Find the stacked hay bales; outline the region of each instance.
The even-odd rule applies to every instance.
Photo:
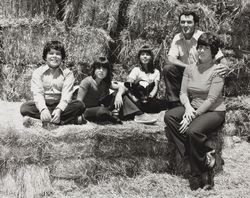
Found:
[[[87,26],[91,26],[99,28],[103,28],[105,30],[110,33],[114,33],[116,30],[119,12],[120,4],[122,0],[111,0],[105,1],[101,0],[91,1],[93,0],[88,0],[80,1],[72,0],[70,1],[69,1],[65,9],[65,15],[64,20],[67,26],[72,27],[73,25],[83,27]]]
[[[246,96],[240,96],[242,97],[228,98],[227,101],[227,112],[224,130],[223,131],[224,135],[229,136],[239,136],[243,138],[247,138],[250,134],[250,121],[249,123],[250,117],[250,98]]]
[[[170,1],[156,0],[152,1],[148,0],[133,0],[129,6],[127,11],[128,27],[121,32],[120,38],[118,59],[123,64],[123,68],[128,72],[138,63],[137,56],[138,51],[142,45],[147,44],[151,45],[154,50],[156,67],[161,71],[161,70],[167,62],[167,55],[173,36],[180,31],[178,24],[178,17],[181,12],[185,10],[193,10],[200,14],[200,21],[199,25],[200,29],[218,31],[218,22],[215,15],[215,12],[208,7],[202,4],[181,4],[175,1]],[[159,97],[163,97],[165,90],[165,85],[161,80],[160,86]]]
[[[113,176],[127,176],[131,177],[146,171],[157,172],[165,172],[169,170],[169,163],[168,159],[169,151],[167,147],[167,140],[162,130],[162,122],[152,126],[141,125],[128,122],[126,126],[121,126],[115,127],[111,125],[105,126],[100,126],[92,124],[88,124],[84,126],[65,126],[53,131],[48,131],[37,128],[25,129],[17,131],[13,129],[6,129],[0,133],[0,146],[1,144],[0,157],[1,167],[0,167],[2,186],[1,191],[15,193],[23,195],[19,197],[28,197],[26,193],[33,193],[32,197],[38,194],[46,194],[51,193],[51,184],[55,181],[74,181],[76,185],[85,186],[91,183],[96,183],[101,180],[109,178]]]
[[[56,0],[46,0],[42,1],[38,0],[17,0],[19,1],[13,0],[5,0],[0,2],[0,16],[1,16],[5,18],[25,18],[34,17],[37,15],[42,15],[52,17],[56,12]]]
[[[225,5],[221,7],[221,12],[223,13],[220,17],[220,27],[219,34],[224,44],[224,53],[228,60],[229,60],[230,74],[226,80],[226,84],[225,95],[230,96],[235,96],[240,95],[249,94],[250,86],[249,82],[250,72],[249,68],[250,56],[249,40],[250,36],[249,32],[250,28],[249,20],[250,6],[250,2],[243,0],[236,1],[229,1]]]
[[[2,29],[2,51],[1,72],[3,77],[1,86],[2,92],[2,99],[12,101],[20,101],[22,98],[27,99],[31,99],[30,86],[30,79],[33,70],[45,62],[42,59],[42,52],[45,42],[52,40],[58,40],[64,42],[67,52],[67,58],[65,64],[69,66],[75,66],[71,68],[76,74],[76,76],[80,76],[83,72],[86,76],[89,72],[89,64],[98,56],[104,56],[108,57],[110,54],[109,43],[113,42],[111,38],[105,30],[92,27],[77,28],[77,26],[69,31],[71,32],[66,31],[62,22],[42,20],[36,19],[31,20],[27,19],[16,22],[7,22],[3,21],[1,25]]]
[[[19,197],[35,197],[39,195],[48,195],[54,192],[54,187],[66,183],[74,186],[85,187],[90,184],[97,184],[99,181],[108,179],[112,177],[132,177],[148,171],[160,173],[165,172],[185,175],[189,174],[188,162],[181,158],[175,146],[170,144],[164,131],[163,112],[160,115],[161,119],[154,125],[145,125],[137,124],[132,121],[125,122],[124,125],[115,126],[111,125],[97,125],[92,123],[82,126],[67,125],[50,131],[45,130],[40,127],[22,128],[18,130],[13,128],[5,128],[0,130],[0,176],[1,186],[0,193],[7,194],[19,194]],[[244,114],[239,115],[238,109],[239,101],[244,101],[241,111],[246,113],[250,105],[249,98],[234,98],[227,101],[228,109],[235,109],[233,113],[229,111],[226,117],[226,122],[221,133],[221,129],[211,142],[216,149],[217,153],[216,157],[217,161],[215,172],[222,171],[223,163],[221,156],[225,135],[231,138],[234,134],[243,138],[249,135],[249,128],[243,128],[243,126],[249,125],[249,112]],[[238,132],[232,133],[227,129],[229,123],[234,124]],[[235,114],[234,118],[231,114]]]

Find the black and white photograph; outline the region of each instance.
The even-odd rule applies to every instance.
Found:
[[[0,198],[248,198],[250,194],[250,0],[60,0],[1,0],[0,5]]]

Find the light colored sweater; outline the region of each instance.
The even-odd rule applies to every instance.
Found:
[[[223,88],[224,84],[224,79],[217,75],[214,75],[214,72],[217,65],[208,66],[204,64],[194,64],[187,67],[186,68],[183,75],[180,97],[182,104],[184,104],[190,100],[192,107],[196,109],[197,116],[209,111],[225,111],[226,109],[223,98],[222,93]]]

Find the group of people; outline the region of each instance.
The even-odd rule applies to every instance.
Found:
[[[173,39],[168,54],[168,62],[161,71],[166,87],[166,95],[164,99],[156,98],[160,79],[160,72],[155,66],[153,52],[149,45],[142,46],[138,53],[138,64],[132,70],[128,76],[126,82],[117,82],[112,80],[112,67],[106,57],[100,57],[92,63],[90,75],[81,81],[76,99],[72,100],[74,89],[74,77],[72,72],[63,65],[66,54],[63,44],[58,41],[51,41],[46,44],[43,51],[43,58],[46,64],[35,70],[32,76],[31,84],[34,100],[23,103],[20,110],[25,119],[30,117],[41,119],[43,124],[53,123],[57,125],[70,124],[83,124],[87,121],[109,121],[115,124],[122,124],[122,120],[133,119],[137,122],[152,123],[156,121],[147,113],[156,113],[167,109],[164,119],[166,126],[167,137],[175,143],[181,155],[188,158],[191,167],[190,182],[191,189],[203,188],[210,189],[214,186],[212,170],[216,162],[214,155],[216,151],[210,144],[210,138],[224,122],[225,116],[225,106],[222,95],[225,75],[228,69],[225,58],[220,50],[220,40],[211,32],[202,32],[196,28],[199,22],[198,16],[193,12],[182,12],[179,17],[179,23],[181,30]]]

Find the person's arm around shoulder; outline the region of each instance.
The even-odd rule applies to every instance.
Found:
[[[224,57],[222,57],[217,65],[217,67],[216,67],[214,75],[218,75],[222,77],[223,78],[227,76],[229,72],[228,62],[226,58]]]
[[[46,101],[45,101],[43,84],[42,79],[43,72],[42,71],[42,67],[40,67],[33,72],[31,82],[31,91],[32,91],[35,104],[40,113],[40,118],[42,122],[50,122],[51,118],[51,114],[46,105]]]

